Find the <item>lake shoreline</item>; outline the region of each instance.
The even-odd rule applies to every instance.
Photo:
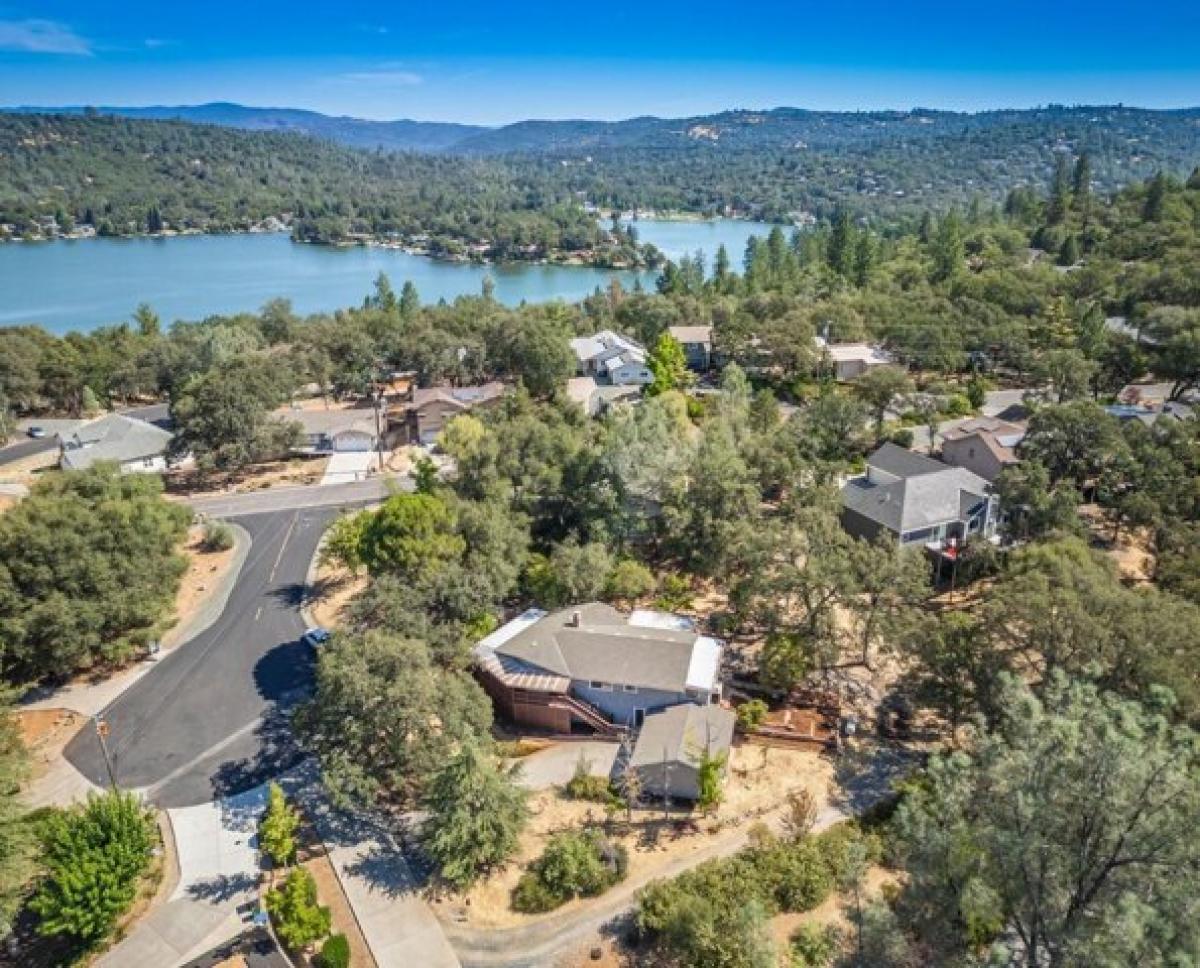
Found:
[[[661,271],[529,261],[490,263],[421,257],[394,246],[295,244],[287,232],[233,232],[54,240],[62,243],[88,241],[92,244],[0,246],[0,290],[7,296],[0,308],[0,328],[34,324],[54,333],[83,332],[128,322],[138,305],[146,302],[166,324],[257,311],[273,299],[289,299],[296,315],[331,314],[346,306],[360,305],[382,272],[397,290],[411,281],[424,304],[477,295],[488,285],[497,301],[509,306],[556,301],[575,303],[618,283],[625,289],[653,292]],[[719,219],[715,221],[643,222],[640,236],[674,260],[703,248],[711,258],[721,244],[733,253],[743,252],[748,235],[765,235],[767,224]]]

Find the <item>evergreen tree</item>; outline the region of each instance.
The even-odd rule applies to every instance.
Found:
[[[854,282],[859,288],[864,288],[869,284],[876,257],[875,245],[874,240],[869,232],[864,230],[857,236],[854,258]]]
[[[663,331],[648,357],[647,364],[655,377],[647,392],[652,396],[688,386],[692,381],[692,375],[688,368],[685,354],[682,345],[669,332]]]
[[[516,852],[519,835],[528,818],[526,791],[517,784],[513,774],[504,772],[476,744],[466,743],[433,778],[424,802],[429,815],[422,830],[425,849],[438,866],[442,877],[457,889],[464,890],[486,871],[507,861]]]
[[[932,281],[945,281],[953,278],[961,272],[965,256],[965,252],[961,219],[956,210],[951,209],[938,225],[932,248],[933,266]]]
[[[282,887],[273,889],[267,893],[265,900],[267,909],[272,918],[276,932],[284,943],[293,950],[299,950],[322,939],[330,932],[332,919],[330,909],[319,905],[316,884],[312,874],[304,867],[297,867],[290,872]]]
[[[420,307],[420,298],[414,283],[410,280],[406,280],[403,285],[399,302],[399,309],[401,316],[407,319],[413,317]]]
[[[840,208],[834,217],[827,245],[827,264],[838,274],[847,277],[853,272],[855,257],[854,229],[848,212]]]
[[[1066,153],[1059,153],[1056,157],[1055,171],[1052,181],[1047,211],[1047,220],[1052,225],[1060,223],[1065,217],[1070,207],[1071,176],[1071,167]]]
[[[11,712],[12,694],[0,690],[0,942],[10,933],[14,917],[36,871],[36,848],[32,830],[25,818],[26,809],[19,798],[21,788],[29,773],[28,754],[16,719]]]
[[[1086,213],[1090,205],[1092,194],[1091,184],[1092,180],[1092,172],[1090,158],[1087,152],[1082,152],[1077,159],[1072,177],[1072,190],[1075,208],[1079,211]]]
[[[267,808],[259,826],[259,840],[261,849],[269,856],[275,865],[280,866],[289,864],[294,860],[297,849],[296,835],[300,825],[300,817],[298,811],[288,803],[281,787],[273,781],[269,786]]]

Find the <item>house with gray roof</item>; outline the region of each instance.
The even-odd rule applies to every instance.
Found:
[[[314,454],[327,454],[349,452],[370,452],[378,447],[377,416],[373,408],[349,408],[305,409],[284,407],[275,413],[278,419],[299,424],[305,441],[303,451]]]
[[[570,345],[577,361],[577,376],[593,376],[598,383],[617,386],[626,385],[644,386],[653,382],[653,375],[648,366],[646,350],[641,345],[629,338],[610,330],[602,330],[593,335],[570,339]]]
[[[653,712],[686,703],[704,706],[720,701],[719,672],[723,648],[718,640],[697,633],[689,620],[665,613],[639,610],[627,615],[604,603],[589,603],[549,613],[541,609],[531,608],[478,642],[474,651],[479,679],[503,715],[521,725],[563,733],[585,729],[605,735],[617,735],[627,728],[640,728]]]
[[[727,755],[733,740],[736,717],[732,711],[718,705],[699,706],[692,702],[671,707],[647,716],[629,757],[628,766],[638,773],[643,799],[667,797],[693,801],[699,799],[699,773],[703,757],[724,758],[727,766]]]
[[[116,462],[123,472],[162,472],[168,468],[167,454],[172,438],[172,433],[149,422],[121,414],[114,413],[83,423],[60,438],[61,449],[60,466],[65,470],[79,470],[88,468],[99,462]]]
[[[939,548],[951,540],[963,540],[976,536],[989,538],[995,534],[998,518],[997,503],[988,481],[964,467],[956,467],[904,449],[889,441],[868,457],[866,473],[847,482],[842,489],[842,525],[850,534],[870,540],[881,534],[889,534],[902,546],[924,545]]]

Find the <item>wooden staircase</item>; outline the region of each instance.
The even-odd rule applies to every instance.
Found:
[[[574,696],[567,694],[558,694],[551,700],[550,705],[569,710],[571,714],[596,730],[599,734],[612,737],[619,737],[626,731],[625,727],[615,724],[608,720],[598,708]]]

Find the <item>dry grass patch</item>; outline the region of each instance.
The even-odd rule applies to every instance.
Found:
[[[724,788],[725,798],[718,810],[708,817],[674,810],[666,821],[660,808],[648,807],[634,811],[631,829],[624,824],[625,811],[616,812],[609,838],[629,851],[626,882],[641,883],[658,875],[668,865],[699,855],[726,841],[733,843],[753,823],[779,811],[789,794],[804,789],[812,793],[819,807],[826,805],[834,768],[826,758],[809,751],[743,746],[733,749]],[[435,910],[444,917],[464,917],[473,928],[497,929],[520,925],[543,918],[557,916],[594,903],[598,898],[575,899],[545,915],[527,915],[511,910],[511,894],[523,872],[538,858],[553,834],[605,823],[610,818],[602,804],[565,799],[557,788],[538,792],[530,797],[531,821],[521,838],[518,854],[511,863],[462,895],[451,896],[437,903]]]

